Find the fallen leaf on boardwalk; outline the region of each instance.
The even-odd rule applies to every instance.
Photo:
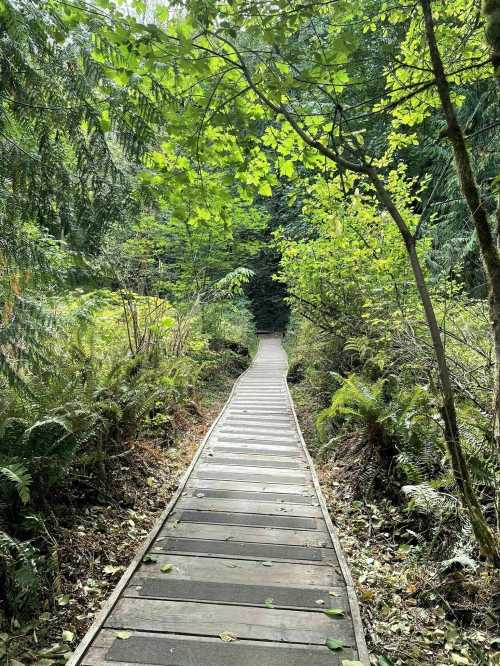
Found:
[[[224,642],[232,642],[237,640],[237,636],[236,635],[232,633],[227,631],[224,631],[219,634],[219,638]]]
[[[62,640],[66,642],[70,642],[74,640],[74,634],[72,631],[68,630],[64,630],[62,633]]]
[[[235,568],[238,566],[233,563],[225,563],[224,566],[231,568]]]
[[[264,602],[264,606],[267,608],[274,608],[273,602],[274,602],[273,598],[266,598]]]
[[[329,593],[330,596],[335,597],[339,596],[339,594],[333,590],[330,590]]]
[[[202,498],[206,496],[205,495],[204,493],[196,493],[196,497],[198,498]]]
[[[272,562],[268,561],[263,561],[262,564],[262,566],[266,566],[268,567],[272,566]]]
[[[323,599],[319,599],[315,601],[315,604],[321,606],[325,604],[323,603],[325,603]]]
[[[168,563],[167,563],[160,566],[160,571],[164,573],[168,573],[172,571],[173,565]]]
[[[362,662],[358,661],[347,660],[342,660],[341,665],[342,666],[364,666]]]
[[[332,638],[328,638],[325,642],[326,645],[330,650],[335,651],[342,649],[344,645],[343,641],[341,640],[336,639]]]
[[[323,611],[324,613],[330,617],[340,617],[344,615],[344,610],[339,608],[331,608]]]
[[[158,562],[156,561],[158,560],[154,557],[150,555],[146,555],[143,559],[142,562],[145,564],[150,564]]]
[[[131,637],[131,633],[126,631],[118,631],[120,632],[116,632],[115,635],[118,639],[125,640]]]

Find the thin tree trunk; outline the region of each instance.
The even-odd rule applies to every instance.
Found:
[[[437,362],[443,402],[441,410],[445,428],[445,439],[454,477],[461,499],[470,519],[475,536],[484,555],[497,566],[500,566],[500,555],[497,542],[484,516],[475,492],[461,444],[453,390],[445,352],[436,315],[416,250],[416,240],[411,233],[376,172],[371,170],[368,175],[375,188],[379,201],[390,214],[403,237],[430,333]]]
[[[420,0],[423,11],[426,35],[436,84],[447,126],[447,135],[452,145],[456,169],[461,189],[469,209],[471,217],[474,223],[486,275],[489,285],[489,305],[495,352],[495,384],[493,405],[495,412],[495,436],[498,452],[500,452],[500,259],[497,243],[490,226],[486,208],[481,198],[472,168],[469,154],[457,115],[451,99],[450,88],[436,39],[431,4],[431,0]],[[482,9],[490,9],[494,3],[497,10],[492,12],[492,20],[498,19],[498,2],[487,0]],[[497,564],[500,559],[497,543]]]

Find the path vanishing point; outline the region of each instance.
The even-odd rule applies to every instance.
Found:
[[[261,336],[258,352],[252,365],[236,382],[229,399],[201,445],[175,496],[71,659],[70,666],[137,666],[342,666],[343,661],[369,663],[352,580],[336,536],[300,430],[286,381],[287,358],[279,336]],[[334,652],[326,646],[327,639],[341,640],[344,646]]]

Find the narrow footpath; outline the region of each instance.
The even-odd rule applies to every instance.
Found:
[[[287,359],[279,337],[262,335],[257,356],[249,369],[238,379],[228,401],[203,442],[174,498],[70,661],[69,665],[241,666],[340,666],[344,660],[369,664],[352,581],[331,522],[312,463],[305,447],[286,382]],[[325,644],[329,638],[342,642],[343,647],[333,651]]]

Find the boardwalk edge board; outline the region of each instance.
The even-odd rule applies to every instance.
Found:
[[[122,653],[124,649],[126,654],[126,645],[116,646],[117,641],[114,640],[115,649],[109,649],[112,645],[113,628],[105,625],[113,612],[123,607],[127,597],[130,603],[133,600],[140,603],[141,598],[146,604],[145,609],[148,609],[150,613],[155,606],[149,603],[151,600],[161,604],[169,601],[168,591],[165,592],[167,596],[160,595],[160,600],[148,595],[135,599],[136,592],[131,598],[131,581],[137,574],[138,581],[144,580],[150,588],[154,585],[154,577],[147,582],[140,572],[144,557],[149,552],[159,552],[161,543],[155,548],[154,543],[161,535],[162,529],[167,538],[175,541],[175,529],[172,531],[177,522],[172,523],[172,519],[175,518],[174,510],[176,507],[181,514],[184,512],[192,521],[181,521],[183,525],[203,528],[203,524],[196,521],[197,515],[207,520],[207,536],[195,540],[201,544],[205,541],[207,547],[209,542],[205,540],[212,538],[208,535],[213,530],[215,541],[213,541],[213,553],[209,547],[202,552],[167,550],[159,556],[178,560],[197,558],[196,567],[203,568],[201,564],[206,559],[207,562],[214,559],[227,559],[228,562],[247,562],[244,567],[251,566],[251,563],[263,562],[263,556],[252,556],[250,553],[246,556],[236,554],[234,559],[230,553],[224,554],[224,544],[232,544],[238,549],[238,542],[230,537],[228,542],[219,529],[229,528],[236,535],[242,535],[239,545],[255,552],[261,547],[265,550],[267,545],[269,552],[282,551],[284,556],[286,548],[293,548],[296,555],[309,550],[309,558],[296,560],[292,566],[309,567],[308,572],[311,573],[310,567],[333,567],[336,585],[342,581],[343,596],[338,598],[339,605],[346,609],[346,617],[342,620],[333,620],[332,633],[335,633],[336,627],[339,629],[345,625],[347,631],[347,624],[350,630],[346,632],[352,636],[349,643],[357,652],[357,657],[346,648],[345,655],[330,652],[316,642],[321,639],[321,613],[316,612],[322,609],[316,609],[309,617],[318,617],[318,627],[305,628],[302,633],[299,629],[291,628],[290,636],[288,636],[288,628],[277,628],[275,636],[272,628],[278,618],[267,612],[259,605],[257,597],[249,606],[243,598],[239,605],[237,600],[234,605],[244,610],[246,608],[246,614],[250,613],[250,616],[260,617],[254,639],[263,645],[267,645],[269,650],[275,649],[276,653],[272,655],[272,664],[288,663],[285,656],[286,652],[280,653],[285,646],[301,648],[300,654],[306,657],[310,649],[310,657],[316,661],[319,656],[321,664],[328,663],[328,654],[331,655],[329,664],[341,664],[342,659],[357,659],[368,666],[370,664],[354,584],[335,529],[334,529],[310,453],[308,451],[300,427],[287,379],[288,360],[280,342],[278,342],[277,336],[260,336],[259,349],[253,362],[235,381],[228,398],[217,417],[211,425],[198,448],[191,463],[181,478],[176,491],[165,509],[156,521],[147,538],[124,573],[108,600],[104,604],[88,631],[68,662],[68,666],[77,666],[79,664],[112,665],[118,663],[127,666],[121,658],[119,662],[112,659]],[[236,527],[230,524],[209,522],[207,516],[210,512],[198,507],[196,505],[188,508],[178,507],[179,500],[196,500],[196,490],[209,492],[212,487],[216,497],[221,492],[229,498],[236,500],[238,491],[242,499],[255,491],[255,498],[262,502],[264,496],[268,495],[269,505],[279,496],[272,492],[274,484],[281,484],[278,487],[283,490],[283,495],[293,502],[292,498],[298,498],[295,488],[302,488],[301,494],[306,493],[307,497],[315,501],[312,502],[321,517],[295,519],[300,520],[300,524],[305,526],[312,524],[311,519],[317,524],[316,535],[323,535],[332,541],[324,552],[324,559],[319,551],[317,544],[284,546],[288,541],[280,541],[278,533],[281,530],[284,536],[286,533],[290,534],[290,539],[300,542],[302,538],[292,537],[291,530],[282,526],[275,528],[263,526],[262,530],[275,529],[269,533],[271,536],[276,533],[276,541],[245,541],[245,535],[251,538],[252,533],[256,537],[259,532],[259,528],[249,526]],[[264,449],[267,446],[279,446],[280,438],[273,440],[273,435],[268,440],[258,438],[265,437],[265,433],[262,432],[270,421],[270,430],[276,430],[276,425],[271,425],[273,418],[287,419],[287,424],[282,427],[287,430],[287,442],[289,446],[296,447],[297,455],[300,455],[307,474],[295,476],[296,486],[286,484],[293,477],[282,473],[292,470],[282,468],[271,468],[277,474],[278,480],[274,482],[268,481],[263,484],[262,481],[268,477],[255,473],[255,467],[249,466],[245,471],[249,475],[247,481],[236,475],[234,481],[223,480],[225,475],[224,473],[220,479],[215,478],[211,482],[203,479],[202,465],[217,466],[216,457],[209,453],[214,450],[218,442],[223,443],[224,441],[233,448],[241,446],[241,455],[248,457],[244,446],[259,445]],[[250,644],[243,634],[241,639],[228,645],[215,636],[207,638],[207,634],[203,633],[203,627],[198,637],[194,621],[193,632],[185,633],[182,638],[183,630],[180,635],[175,623],[171,625],[168,622],[165,624],[166,629],[161,629],[157,636],[167,641],[160,645],[167,645],[168,640],[177,645],[181,641],[177,655],[175,656],[176,663],[191,663],[191,656],[188,658],[182,645],[184,640],[189,641],[185,645],[196,646],[197,642],[202,643],[208,639],[216,652],[221,648],[224,664],[251,664],[245,659],[242,662],[237,656],[245,654],[244,644]],[[223,609],[233,607],[233,602],[221,600],[217,601],[217,582],[210,583],[210,578],[203,580],[203,575],[190,579],[189,570],[187,575],[172,574],[171,581],[179,590],[183,580],[191,585],[196,584],[197,580],[206,586],[206,590],[214,590],[214,601],[197,599],[170,597],[170,601],[179,604],[178,608],[181,609],[183,604],[193,604],[192,608],[196,607],[196,603],[212,604],[216,610],[215,622],[226,613],[226,616],[231,617]],[[235,521],[245,520],[242,516],[247,513],[253,516],[254,523],[266,520],[261,512],[259,516],[246,509],[243,514],[219,506],[214,513],[219,514],[225,513],[230,518],[233,517]],[[129,628],[134,636],[142,635],[144,637],[153,635],[144,624],[144,628]],[[279,605],[274,612],[285,617],[287,613],[303,613],[302,607],[296,606],[294,611],[281,610]],[[234,443],[232,433],[230,436],[225,425],[221,426],[221,422],[227,424],[228,420],[235,424],[228,427],[236,431],[234,438],[238,439],[238,430],[241,434],[239,435],[240,442]],[[278,584],[286,588],[290,588],[290,594],[297,587],[297,579]],[[265,558],[273,560],[273,565],[287,567],[287,558]],[[144,661],[134,661],[135,663],[152,664],[160,664],[159,661],[147,661],[147,656],[143,657]],[[311,645],[307,639],[308,631],[312,631],[316,638]],[[105,642],[110,644],[103,653],[103,648],[99,646],[104,635]],[[244,594],[244,581],[229,583],[236,587],[240,585]],[[264,416],[265,421],[253,424],[247,422]],[[264,616],[270,619],[263,622],[258,608],[264,610]],[[297,664],[309,664],[309,660],[303,661],[303,657],[298,658]],[[190,542],[194,540],[182,535],[179,544],[183,541]],[[247,586],[247,593],[251,602],[253,591]],[[214,440],[206,450],[206,445],[214,434]],[[304,636],[303,641],[294,641],[300,634]],[[162,579],[160,589],[163,589],[167,579]],[[305,593],[309,585],[306,583],[301,586]],[[205,576],[210,576],[210,565],[208,565]],[[239,387],[251,371],[251,377],[246,379],[244,385]],[[244,424],[238,429],[237,421],[240,420]],[[238,616],[230,619],[238,624]],[[315,551],[318,551],[319,561],[316,561]],[[279,399],[271,397],[279,393]],[[243,488],[235,490],[240,483]],[[147,620],[143,614],[141,622]],[[226,438],[231,437],[231,445]],[[199,666],[203,666],[205,662],[199,662]],[[219,454],[229,453],[221,450]],[[283,514],[275,513],[276,516],[283,516]],[[215,562],[212,567],[218,569]],[[128,643],[128,640],[117,643]],[[236,573],[234,579],[239,580]],[[273,620],[268,627],[267,622]],[[241,649],[233,647],[240,645]],[[198,465],[198,469],[195,472],[195,467]],[[255,570],[251,574],[255,576]],[[151,616],[151,624],[154,624]],[[210,663],[218,663],[210,660]],[[321,520],[324,524],[320,526]],[[225,461],[221,461],[223,466]],[[282,479],[286,479],[285,484]],[[188,488],[188,492],[183,492]],[[238,453],[235,449],[234,454]]]

